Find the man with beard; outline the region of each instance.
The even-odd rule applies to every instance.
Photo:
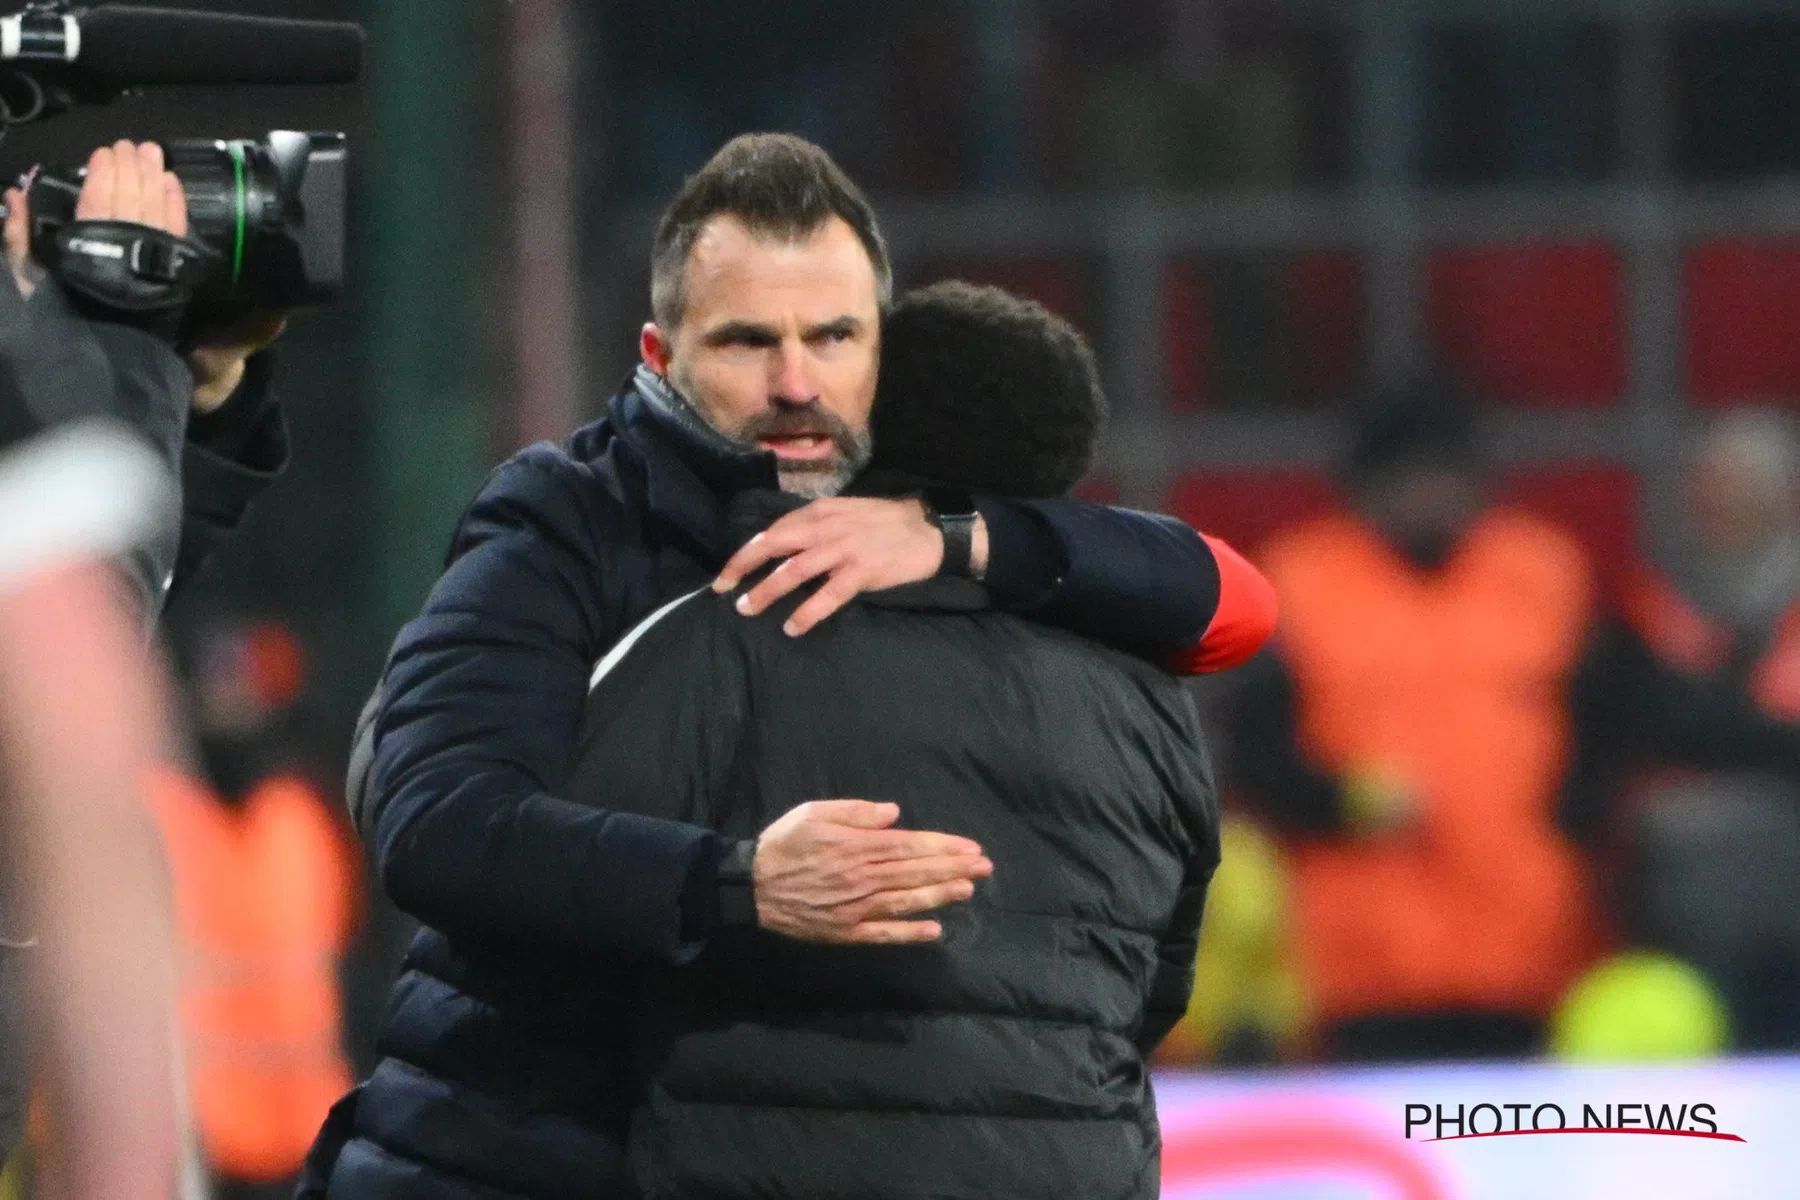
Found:
[[[789,937],[842,944],[932,941],[941,930],[919,916],[954,900],[992,869],[975,841],[893,827],[898,814],[862,799],[801,807],[758,839],[744,879],[725,860],[732,843],[706,827],[570,802],[563,787],[593,666],[643,615],[708,582],[724,592],[771,559],[785,560],[738,603],[752,617],[809,580],[823,580],[783,625],[799,637],[856,595],[952,573],[980,583],[999,605],[1185,669],[1204,660],[1219,607],[1220,567],[1213,547],[1179,521],[1063,500],[1020,502],[975,495],[963,511],[928,510],[918,499],[831,496],[866,462],[884,307],[892,273],[869,204],[821,149],[786,135],[749,135],[731,142],[683,186],[660,225],[652,249],[652,310],[641,340],[643,364],[599,421],[557,446],[533,446],[498,469],[459,524],[444,577],[397,641],[368,720],[366,779],[351,780],[359,824],[392,899],[425,924],[398,985],[376,1075],[330,1121],[315,1164],[342,1196],[481,1195],[480,1187],[558,1195],[608,1195],[622,1180],[623,1045],[608,1048],[612,1066],[557,1053],[566,1027],[554,1021],[504,1046],[485,1039],[492,1014],[554,961],[573,976],[625,980],[644,963],[690,961],[735,917]],[[729,562],[728,502],[741,491],[776,488],[823,499],[781,519]],[[516,1122],[577,1083],[588,1087],[578,1118]],[[592,991],[567,1020],[605,1020]],[[755,898],[753,914],[725,902],[741,890]]]
[[[913,823],[977,840],[996,866],[988,881],[962,884],[934,942],[867,952],[804,943],[738,923],[690,965],[649,968],[632,1020],[639,1101],[632,1115],[631,1165],[643,1197],[857,1196],[869,1200],[945,1200],[1063,1194],[1100,1200],[1157,1195],[1160,1139],[1144,1058],[1187,1008],[1203,895],[1219,856],[1218,803],[1196,713],[1182,682],[1158,667],[1002,611],[970,580],[940,577],[863,595],[798,645],[781,630],[795,597],[746,622],[726,598],[702,589],[643,622],[599,665],[569,795],[715,828],[734,842],[726,861],[749,864],[759,835],[809,796],[875,798]],[[1040,307],[995,289],[949,283],[909,293],[888,314],[872,467],[851,486],[857,494],[948,497],[959,487],[1025,499],[1060,495],[1085,473],[1106,411],[1090,351],[1078,333]],[[740,540],[803,501],[773,490],[737,496],[731,511]]]

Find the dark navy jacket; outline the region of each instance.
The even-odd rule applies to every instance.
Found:
[[[741,451],[700,421],[652,375],[641,370],[599,422],[576,432],[564,446],[535,445],[498,468],[464,517],[453,540],[449,565],[420,615],[399,634],[374,714],[374,751],[359,821],[392,899],[426,925],[409,955],[385,1021],[378,1071],[333,1117],[315,1153],[309,1186],[338,1197],[593,1196],[620,1193],[631,985],[645,964],[689,962],[717,930],[716,864],[726,844],[706,828],[570,802],[562,793],[593,666],[633,624],[668,600],[708,583],[727,556],[726,502],[741,491],[777,486],[772,455]],[[1200,537],[1177,520],[1065,501],[1018,504],[982,501],[991,536],[990,584],[1033,575],[1020,560],[1054,558],[1040,595],[1000,597],[1036,618],[1157,659],[1200,639],[1217,604],[1218,568]],[[619,1014],[618,1070],[595,1064],[587,1030],[611,1008]],[[500,1028],[493,1015],[522,991],[546,1014],[539,1029]],[[581,1025],[581,1062],[569,1062],[573,1025]]]

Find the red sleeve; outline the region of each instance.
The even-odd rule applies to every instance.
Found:
[[[1219,601],[1214,615],[1198,643],[1177,655],[1169,665],[1176,673],[1189,675],[1214,673],[1240,666],[1252,658],[1274,632],[1279,608],[1274,589],[1261,572],[1222,539],[1201,535],[1216,558],[1220,578]]]

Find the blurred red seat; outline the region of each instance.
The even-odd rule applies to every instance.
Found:
[[[1316,404],[1342,397],[1352,386],[1363,364],[1362,279],[1359,259],[1345,252],[1323,251],[1294,256],[1283,268],[1280,283],[1282,317],[1274,345],[1260,352],[1284,355],[1291,361],[1291,403]],[[1220,351],[1204,263],[1181,259],[1166,266],[1162,286],[1164,368],[1169,408],[1187,412],[1216,403],[1214,368]]]
[[[1189,260],[1170,263],[1164,270],[1162,304],[1165,386],[1168,406],[1175,411],[1189,411],[1206,406],[1211,401],[1213,344],[1214,336],[1204,280],[1199,265]]]
[[[1528,406],[1573,407],[1612,404],[1625,390],[1624,340],[1621,313],[1621,265],[1616,250],[1605,244],[1554,246],[1476,247],[1437,250],[1430,256],[1428,313],[1431,335],[1439,360],[1471,385],[1504,402]]]
[[[1240,551],[1253,556],[1270,536],[1297,522],[1332,510],[1338,503],[1336,488],[1324,474],[1302,470],[1272,469],[1188,473],[1176,481],[1168,496],[1168,510],[1194,527],[1225,539]]]
[[[1718,242],[1698,246],[1688,255],[1685,265],[1686,384],[1691,397],[1701,404],[1726,404],[1739,401],[1800,400],[1800,275],[1800,242],[1788,241]]]
[[[1350,253],[1325,252],[1300,256],[1289,266],[1288,292],[1297,362],[1296,384],[1302,400],[1315,403],[1344,397],[1354,385],[1365,365],[1364,284],[1360,260]]]
[[[1588,552],[1597,581],[1605,597],[1614,598],[1623,574],[1638,560],[1640,525],[1639,480],[1631,470],[1593,463],[1516,470],[1501,481],[1500,498],[1558,525],[1577,539]]]

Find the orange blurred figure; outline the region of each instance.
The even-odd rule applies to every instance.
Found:
[[[164,771],[151,791],[169,855],[180,944],[180,1007],[194,1117],[210,1165],[228,1179],[270,1184],[296,1174],[329,1107],[351,1085],[351,1075],[343,1046],[338,966],[354,927],[354,866],[342,833],[312,785],[296,775],[268,777],[234,806],[198,779]]]
[[[1586,637],[1592,601],[1587,563],[1573,540],[1534,519],[1488,507],[1478,470],[1471,415],[1450,396],[1423,390],[1391,399],[1361,430],[1349,477],[1357,511],[1309,522],[1272,542],[1264,565],[1284,608],[1282,642],[1239,708],[1238,753],[1243,784],[1288,835],[1303,979],[1329,1055],[1356,1058],[1474,1056],[1527,1052],[1536,1046],[1544,1017],[1591,950],[1590,916],[1581,861],[1555,825],[1570,739],[1567,697]]]
[[[180,1006],[193,1108],[199,1137],[221,1195],[259,1194],[294,1177],[329,1107],[353,1082],[344,1047],[339,967],[358,921],[359,862],[343,823],[304,772],[296,768],[288,721],[306,683],[304,651],[291,633],[273,622],[208,627],[201,635],[192,685],[195,732],[202,768],[194,773],[163,772],[151,792],[169,856],[180,945]]]

